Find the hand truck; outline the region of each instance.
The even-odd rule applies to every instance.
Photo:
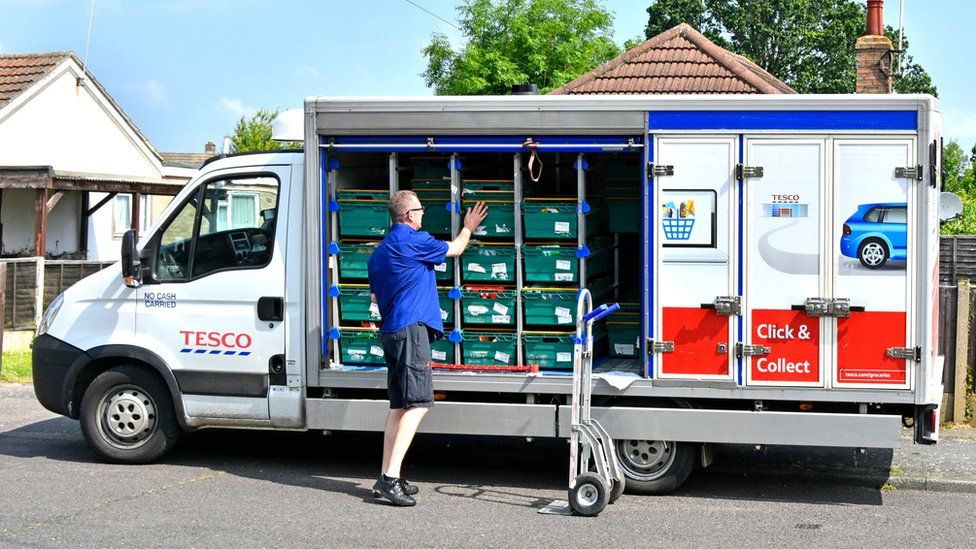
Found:
[[[574,341],[573,388],[571,410],[571,422],[569,484],[569,504],[575,514],[592,517],[603,511],[607,504],[616,501],[624,491],[625,479],[613,441],[607,432],[591,415],[593,349],[592,324],[620,309],[619,304],[604,304],[593,310],[592,294],[586,289],[582,289],[578,297],[576,331]]]

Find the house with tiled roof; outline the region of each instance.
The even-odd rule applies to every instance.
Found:
[[[0,242],[3,256],[65,257],[98,260],[113,260],[119,257],[121,233],[130,228],[146,229],[195,171],[191,168],[168,164],[73,52],[62,52],[0,55]]]
[[[692,27],[683,23],[648,40],[576,79],[550,92],[555,95],[610,94],[695,94],[714,93],[737,94],[794,94],[794,90],[746,58],[718,46]]]

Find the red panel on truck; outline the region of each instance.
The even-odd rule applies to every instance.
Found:
[[[770,354],[752,357],[751,370],[751,380],[761,382],[815,383],[820,380],[819,344],[820,336],[820,318],[808,316],[804,311],[756,309],[752,313],[752,343],[770,348]]]
[[[694,377],[699,376],[727,376],[729,372],[729,354],[718,352],[718,345],[723,342],[728,350],[729,338],[729,317],[717,315],[714,309],[669,307],[663,307],[663,333],[664,341],[674,341],[674,352],[663,354],[661,370],[662,375]]]
[[[838,339],[837,360],[837,383],[842,384],[846,383],[867,384],[885,384],[904,385],[907,381],[907,363],[905,359],[897,359],[886,356],[886,350],[890,347],[906,347],[906,312],[852,312],[850,318],[837,318]]]

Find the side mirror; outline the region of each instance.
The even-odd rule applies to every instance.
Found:
[[[135,229],[130,229],[124,233],[122,240],[121,249],[122,276],[126,286],[134,288],[142,286],[142,264],[137,250],[136,243],[137,234]]]

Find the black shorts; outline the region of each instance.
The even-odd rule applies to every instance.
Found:
[[[380,337],[388,370],[388,392],[391,409],[406,409],[416,407],[431,407],[434,402],[431,366],[430,335],[426,325],[420,322],[411,324],[396,332],[390,333],[381,333]]]

